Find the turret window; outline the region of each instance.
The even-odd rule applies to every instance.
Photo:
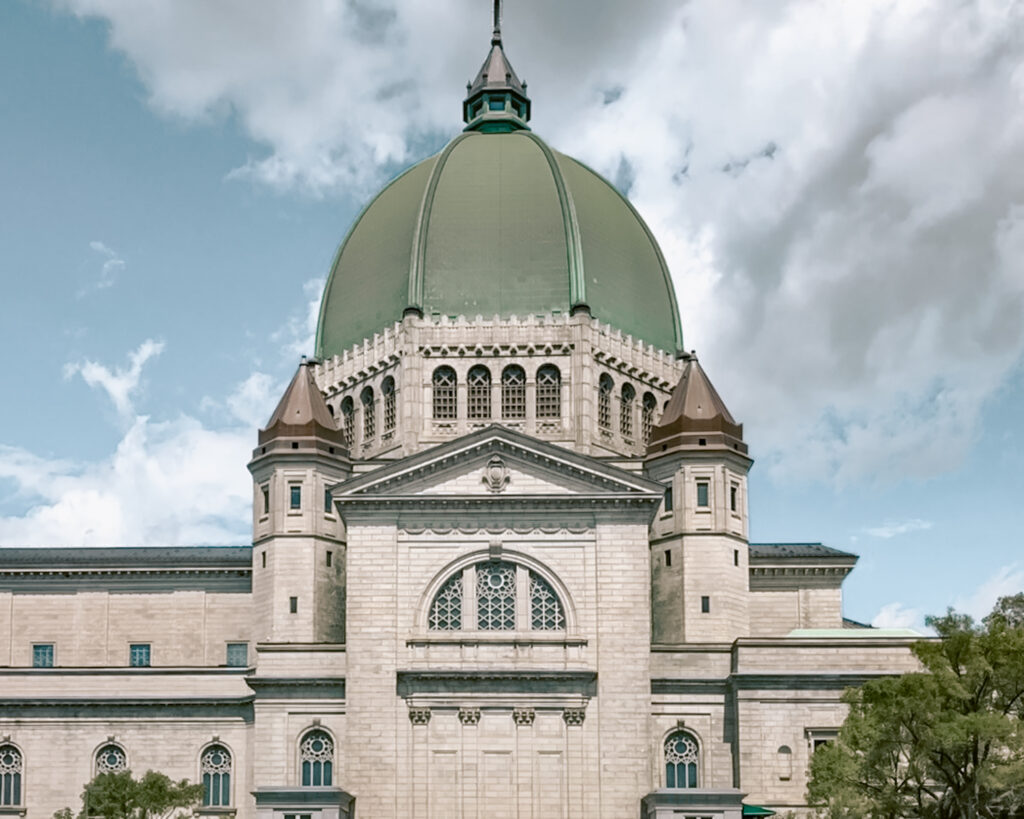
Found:
[[[456,376],[454,370],[446,366],[437,368],[434,372],[432,380],[433,392],[433,419],[438,420],[452,420],[457,417]]]
[[[705,508],[709,507],[709,492],[710,486],[707,481],[698,481],[696,484],[696,505],[700,508]]]
[[[301,486],[297,485],[291,485],[289,488],[289,506],[290,510],[296,511],[301,509],[302,501],[302,493]]]
[[[642,401],[642,414],[641,419],[643,440],[644,444],[648,443],[653,429],[654,419],[657,403],[653,394],[649,392],[645,392]]]
[[[354,442],[354,404],[353,400],[350,396],[343,399],[341,404],[342,424],[342,428],[345,436],[346,442],[349,447],[353,446]]]
[[[610,376],[606,374],[602,374],[599,379],[598,400],[598,424],[601,429],[607,431],[611,431],[611,395],[614,388],[614,384]]]
[[[695,738],[686,731],[676,731],[666,739],[664,747],[664,754],[666,769],[666,778],[665,783],[667,788],[698,788],[699,748]]]
[[[382,437],[387,438],[391,437],[395,429],[396,423],[396,405],[395,382],[393,377],[389,376],[384,379],[381,386],[381,390],[383,397],[383,422]]]
[[[373,388],[365,387],[360,396],[362,406],[363,418],[363,439],[364,443],[368,443],[372,442],[376,434],[376,408]]]
[[[738,512],[738,486],[734,483],[730,488],[730,508],[733,513]]]
[[[468,419],[473,420],[485,420],[491,418],[491,373],[485,366],[475,366],[470,369],[467,377],[468,391]]]
[[[556,419],[561,417],[561,377],[559,369],[551,364],[540,367],[537,373],[536,398],[536,415],[538,419]]]
[[[623,438],[630,439],[633,437],[634,428],[633,417],[633,406],[636,393],[632,385],[627,383],[623,385],[621,392],[620,405],[620,432]]]
[[[516,365],[510,365],[503,370],[501,380],[502,419],[523,419],[526,415],[526,377],[524,369]]]

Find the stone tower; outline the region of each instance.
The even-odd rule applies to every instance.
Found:
[[[742,427],[733,418],[694,355],[690,356],[683,374],[649,439],[645,467],[648,476],[665,485],[665,501],[652,527],[651,548],[653,635],[654,643],[730,642],[749,633],[747,475],[752,462],[742,438]]]

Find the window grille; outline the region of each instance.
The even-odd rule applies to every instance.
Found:
[[[549,584],[541,577],[531,571],[530,578],[531,623],[533,630],[557,630],[564,629],[565,625],[564,616],[560,602]]]
[[[611,428],[611,396],[614,386],[612,379],[606,374],[602,374],[599,380],[598,403],[598,424],[601,429],[609,432]]]
[[[540,367],[537,373],[536,400],[536,416],[540,419],[561,418],[561,377],[559,369],[553,365],[545,365]]]
[[[203,789],[203,805],[211,807],[224,807],[230,805],[230,785],[232,761],[231,756],[227,749],[218,745],[214,745],[207,748],[203,753],[200,760]]]
[[[649,442],[654,423],[654,416],[657,404],[655,397],[649,392],[645,392],[642,402],[642,429],[643,441],[645,444]]]
[[[23,758],[21,752],[12,745],[2,745],[0,749],[0,806],[16,806],[22,804],[22,792]]]
[[[122,748],[113,744],[108,744],[100,749],[96,755],[96,774],[115,773],[122,772],[128,770],[126,755]]]
[[[680,731],[672,734],[665,740],[664,751],[666,770],[666,788],[696,788],[698,784],[698,746],[695,739],[689,733]]]
[[[226,665],[232,667],[248,667],[248,642],[239,642],[237,643],[228,643],[226,647]]]
[[[151,657],[150,644],[130,644],[129,666],[134,667],[149,667],[151,664]]]
[[[461,570],[447,581],[436,596],[430,610],[428,622],[430,629],[448,631],[462,629],[463,579]]]
[[[363,441],[368,444],[374,440],[376,433],[376,424],[375,401],[373,389],[369,387],[365,387],[362,392],[360,398],[362,406],[363,418]]]
[[[382,383],[381,390],[384,397],[383,422],[383,437],[390,437],[394,431],[396,424],[396,404],[395,383],[394,378],[388,376]]]
[[[54,648],[53,644],[33,644],[33,667],[40,668],[49,668],[54,666]]]
[[[477,609],[478,629],[483,630],[514,630],[516,625],[516,571],[514,565],[498,562],[490,562],[477,565]]]
[[[334,742],[326,732],[319,730],[309,731],[304,737],[300,746],[300,751],[302,770],[302,786],[330,786],[332,782],[332,777]]]
[[[627,383],[623,385],[621,392],[620,407],[620,432],[623,438],[632,438],[633,434],[633,405],[636,393],[632,385]]]
[[[468,418],[472,420],[482,420],[491,418],[491,375],[489,370],[482,366],[475,366],[470,369],[467,377],[468,389]]]
[[[347,397],[342,401],[341,408],[343,430],[347,445],[351,448],[354,444],[354,403],[352,397]]]
[[[456,374],[450,367],[443,366],[436,369],[433,374],[433,419],[438,420],[457,419]]]
[[[503,370],[502,375],[501,387],[502,417],[506,419],[523,419],[526,415],[526,378],[524,369],[516,365],[510,365]]]

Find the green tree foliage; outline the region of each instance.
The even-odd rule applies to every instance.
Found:
[[[918,641],[912,648],[924,670],[872,681],[843,695],[851,710],[835,742],[816,751],[810,763],[809,801],[824,806],[824,815],[832,819],[1004,819],[1024,815],[1024,611],[1024,594],[1001,599],[981,626],[950,609],[945,616],[927,619],[939,639]]]
[[[203,794],[203,785],[189,783],[186,779],[176,783],[164,774],[149,770],[138,780],[134,779],[130,771],[100,774],[84,786],[82,797],[82,809],[78,814],[78,819],[90,819],[97,816],[106,819],[145,819],[191,809],[199,803]],[[74,814],[70,808],[65,808],[53,814],[54,819],[73,819]]]

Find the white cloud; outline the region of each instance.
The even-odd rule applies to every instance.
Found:
[[[971,615],[976,620],[980,620],[991,612],[997,600],[1001,597],[1015,594],[1024,591],[1024,564],[1014,563],[1001,568],[974,590],[968,594],[956,597],[952,605],[957,611]]]
[[[1024,104],[1024,6],[1011,0],[876,0],[827,5],[813,0],[646,2],[625,12],[614,0],[554,3],[526,0],[506,13],[506,39],[513,64],[530,82],[539,133],[612,177],[625,168],[633,198],[661,241],[674,273],[688,338],[736,415],[744,420],[758,459],[779,473],[845,481],[935,474],[956,465],[974,441],[981,408],[1021,357],[1024,334]],[[402,3],[298,0],[286,5],[196,0],[55,0],[62,8],[109,22],[111,45],[132,60],[158,112],[194,121],[233,115],[263,151],[235,173],[278,187],[366,195],[398,167],[456,128],[461,85],[475,71],[487,48],[487,9],[469,0]],[[308,331],[294,343],[311,351]]]
[[[303,291],[307,300],[304,312],[289,316],[284,325],[271,335],[271,340],[281,348],[284,354],[291,358],[297,358],[303,355],[313,356],[315,349],[315,335],[318,322],[321,299],[326,280],[322,278],[314,278],[303,283]]]
[[[916,608],[908,607],[899,602],[893,602],[882,607],[871,621],[871,626],[875,628],[902,628],[913,629],[925,634],[927,630],[924,624],[924,615],[922,611]]]
[[[899,522],[888,522],[879,526],[866,528],[862,531],[871,536],[884,539],[888,539],[911,532],[928,530],[932,528],[933,522],[917,518]]]
[[[257,371],[240,383],[224,402],[233,416],[247,426],[255,429],[262,426],[267,422],[283,392],[284,387],[268,374]]]
[[[115,282],[117,275],[126,268],[125,262],[117,252],[98,240],[90,241],[90,248],[104,257],[99,278],[92,286],[96,289],[105,289],[111,287]]]
[[[119,415],[123,418],[130,418],[134,410],[132,398],[139,389],[143,366],[152,358],[160,354],[164,348],[164,343],[152,340],[145,340],[129,357],[130,363],[128,367],[112,369],[91,360],[67,364],[64,369],[65,378],[71,378],[78,373],[89,386],[101,388],[112,401]]]

